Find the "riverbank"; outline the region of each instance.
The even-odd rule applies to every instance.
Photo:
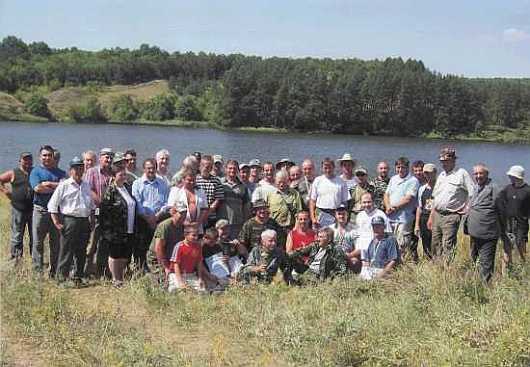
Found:
[[[108,282],[92,282],[84,289],[61,289],[51,280],[33,278],[28,256],[17,268],[5,261],[8,253],[9,223],[8,202],[0,198],[0,269],[2,334],[0,344],[0,365],[27,365],[36,366],[63,365],[186,366],[219,365],[242,366],[291,366],[314,365],[382,366],[393,365],[422,366],[458,365],[475,366],[527,366],[530,361],[530,316],[528,312],[530,299],[530,265],[519,269],[509,278],[495,277],[492,287],[484,287],[470,270],[467,241],[461,241],[455,265],[449,269],[426,263],[404,267],[391,279],[370,284],[353,279],[324,284],[317,287],[290,288],[280,284],[252,287],[236,287],[219,296],[199,296],[191,294],[168,294],[156,287],[146,278],[131,279],[123,289],[113,289]]]

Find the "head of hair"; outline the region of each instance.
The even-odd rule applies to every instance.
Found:
[[[213,162],[213,158],[212,155],[203,155],[201,158],[201,164],[204,160],[205,161]]]
[[[260,236],[262,240],[273,238],[277,236],[277,232],[276,231],[271,229],[266,229],[268,230],[263,231]]]
[[[284,170],[280,170],[276,172],[275,175],[276,180],[288,180],[288,173]]]
[[[114,178],[119,172],[125,171],[125,167],[122,165],[112,165],[111,170],[111,174]]]
[[[94,151],[90,150],[86,151],[82,153],[82,158],[84,159],[88,156],[96,157],[96,153]]]
[[[50,152],[53,153],[55,152],[55,150],[52,146],[48,145],[45,145],[41,146],[39,150],[39,154],[43,151],[45,150]]]
[[[426,164],[421,160],[417,160],[412,163],[412,168],[415,168],[422,167]]]
[[[196,174],[190,169],[184,168],[186,169],[181,170],[180,175],[181,179],[183,179],[188,176],[193,177],[195,178]]]
[[[155,157],[157,161],[163,157],[166,156],[170,157],[170,153],[167,149],[163,149],[156,152],[156,153]]]
[[[239,171],[239,165],[238,161],[233,159],[228,159],[225,165],[226,166],[231,165],[235,165],[235,166]]]
[[[153,158],[148,158],[143,161],[142,167],[145,168],[147,163],[152,163],[150,164],[154,165],[155,169],[157,168],[157,163],[155,159]]]
[[[209,227],[211,228],[206,229],[204,233],[204,237],[208,237],[209,238],[214,239],[218,237],[218,233],[216,229],[213,227]]]
[[[184,233],[185,235],[192,232],[197,231],[198,231],[198,228],[197,223],[193,222],[195,223],[189,223],[184,225]]]
[[[335,167],[335,163],[331,158],[327,157],[325,158],[324,158],[321,164],[321,166],[324,166],[326,164],[330,164],[334,167]]]
[[[318,230],[318,234],[323,233],[325,233],[329,241],[330,239],[330,242],[333,238],[334,233],[332,229],[328,227],[323,227],[325,228],[321,228]]]
[[[399,157],[395,162],[395,166],[402,165],[408,167],[410,163],[408,158],[404,157]]]
[[[135,157],[137,156],[137,154],[135,150],[133,149],[128,149],[127,151],[126,149],[125,155],[131,155]]]
[[[473,170],[478,169],[480,169],[486,172],[487,173],[489,173],[489,168],[485,165],[487,164],[482,163],[478,163],[473,166]]]

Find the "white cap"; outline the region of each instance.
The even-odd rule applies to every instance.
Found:
[[[509,176],[510,176],[523,180],[524,178],[525,170],[522,166],[518,165],[515,165],[511,167],[510,168],[506,174]]]

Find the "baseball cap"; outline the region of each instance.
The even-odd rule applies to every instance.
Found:
[[[71,168],[75,167],[84,166],[84,162],[79,157],[75,156],[69,163],[69,167]]]
[[[431,173],[436,171],[436,166],[434,164],[430,163],[426,163],[423,167],[423,172]]]
[[[379,216],[376,216],[372,218],[371,222],[372,226],[375,225],[385,225],[385,221],[383,217]]]

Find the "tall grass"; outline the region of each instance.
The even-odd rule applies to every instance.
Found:
[[[30,361],[35,365],[52,366],[199,366],[207,365],[254,366],[312,365],[333,366],[530,366],[530,335],[529,266],[519,268],[513,277],[496,277],[492,286],[483,286],[466,257],[465,243],[461,243],[457,262],[449,268],[429,263],[402,267],[390,280],[369,283],[348,279],[313,287],[288,287],[282,284],[251,287],[234,287],[218,297],[189,294],[167,294],[145,277],[132,281],[123,289],[117,290],[104,283],[97,283],[88,288],[73,290],[58,289],[51,281],[32,278],[28,260],[18,268],[3,263],[1,272],[2,360],[7,363]],[[3,258],[7,257],[7,205],[3,201],[0,211],[0,235]]]

